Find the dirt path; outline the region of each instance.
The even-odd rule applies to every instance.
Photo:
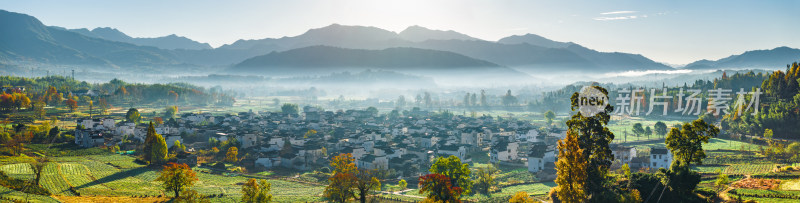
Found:
[[[734,199],[732,199],[728,194],[729,191],[735,189],[733,186],[735,183],[747,180],[748,179],[750,179],[750,175],[748,173],[744,178],[737,181],[735,181],[729,184],[729,186],[724,190],[718,193],[719,194],[718,197],[720,199],[724,201],[722,202],[729,202]]]
[[[405,192],[413,190],[414,189],[406,189],[404,190],[391,192],[387,191],[381,191],[381,193],[386,194],[390,194],[409,197],[415,198],[419,198],[424,199],[425,197],[413,195],[403,194]]]

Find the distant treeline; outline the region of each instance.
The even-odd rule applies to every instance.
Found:
[[[64,105],[70,105],[70,102],[78,102],[85,104],[93,103],[103,105],[114,105],[126,103],[131,104],[147,104],[158,103],[192,105],[207,105],[211,104],[226,105],[232,105],[234,101],[232,94],[219,88],[206,89],[202,87],[184,83],[154,84],[127,83],[118,79],[113,79],[107,83],[93,84],[82,81],[77,81],[68,77],[56,76],[29,78],[10,76],[0,76],[0,84],[5,94],[23,94],[31,100],[31,104],[41,102],[51,106]]]

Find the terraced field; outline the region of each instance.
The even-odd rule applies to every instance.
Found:
[[[30,164],[26,163],[18,163],[14,164],[11,164],[0,166],[0,171],[6,172],[5,173],[5,174],[12,178],[17,179],[31,180],[34,179],[34,174],[32,169],[31,168]]]
[[[134,158],[121,155],[94,155],[83,157],[55,157],[51,163],[46,165],[42,174],[41,185],[56,196],[66,199],[76,199],[68,197],[75,196],[142,197],[170,196],[173,194],[166,194],[160,183],[155,180],[158,175],[158,171],[133,162]],[[215,202],[239,202],[241,195],[241,185],[248,179],[240,176],[233,177],[211,174],[197,170],[198,180],[192,188],[202,194],[212,196],[211,200]],[[321,196],[324,186],[311,185],[281,180],[273,179],[268,181],[272,184],[273,201],[282,202],[303,202],[322,201]],[[28,163],[10,163],[0,166],[0,170],[15,178],[33,179],[33,173]],[[6,188],[0,188],[0,199],[14,200],[24,198],[26,194]],[[58,202],[58,200],[50,197],[27,195],[32,202]]]

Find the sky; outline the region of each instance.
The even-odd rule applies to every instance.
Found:
[[[571,41],[599,51],[636,53],[657,61],[672,64],[684,64],[703,59],[714,60],[750,50],[775,48],[781,46],[800,48],[800,17],[795,10],[800,6],[800,1],[741,1],[737,0],[713,1],[676,0],[672,1],[638,1],[620,0],[598,1],[574,1],[570,0],[550,1],[522,0],[518,1],[448,0],[411,0],[393,1],[371,0],[340,0],[244,1],[177,0],[172,1],[140,0],[136,1],[80,0],[74,1],[52,0],[0,0],[0,9],[27,14],[36,17],[46,25],[74,28],[114,27],[133,37],[156,37],[174,34],[210,44],[214,47],[232,43],[240,39],[261,39],[300,35],[309,29],[322,27],[332,24],[372,26],[398,32],[409,26],[416,25],[439,30],[452,30],[485,40],[495,41],[507,36],[533,33],[557,41]]]

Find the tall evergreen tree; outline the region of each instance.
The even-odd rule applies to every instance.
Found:
[[[614,134],[606,127],[610,119],[609,112],[613,112],[613,106],[607,105],[604,111],[588,117],[583,115],[579,112],[575,114],[567,121],[568,133],[572,133],[577,136],[579,148],[583,150],[583,156],[588,162],[586,192],[590,198],[589,202],[602,202],[615,201],[616,197],[611,197],[609,190],[607,178],[608,170],[614,158],[611,152],[609,145],[614,138]],[[571,97],[571,107],[573,111],[577,111],[579,107],[579,93],[575,92]],[[591,86],[594,88],[607,95],[609,91],[599,86]]]

